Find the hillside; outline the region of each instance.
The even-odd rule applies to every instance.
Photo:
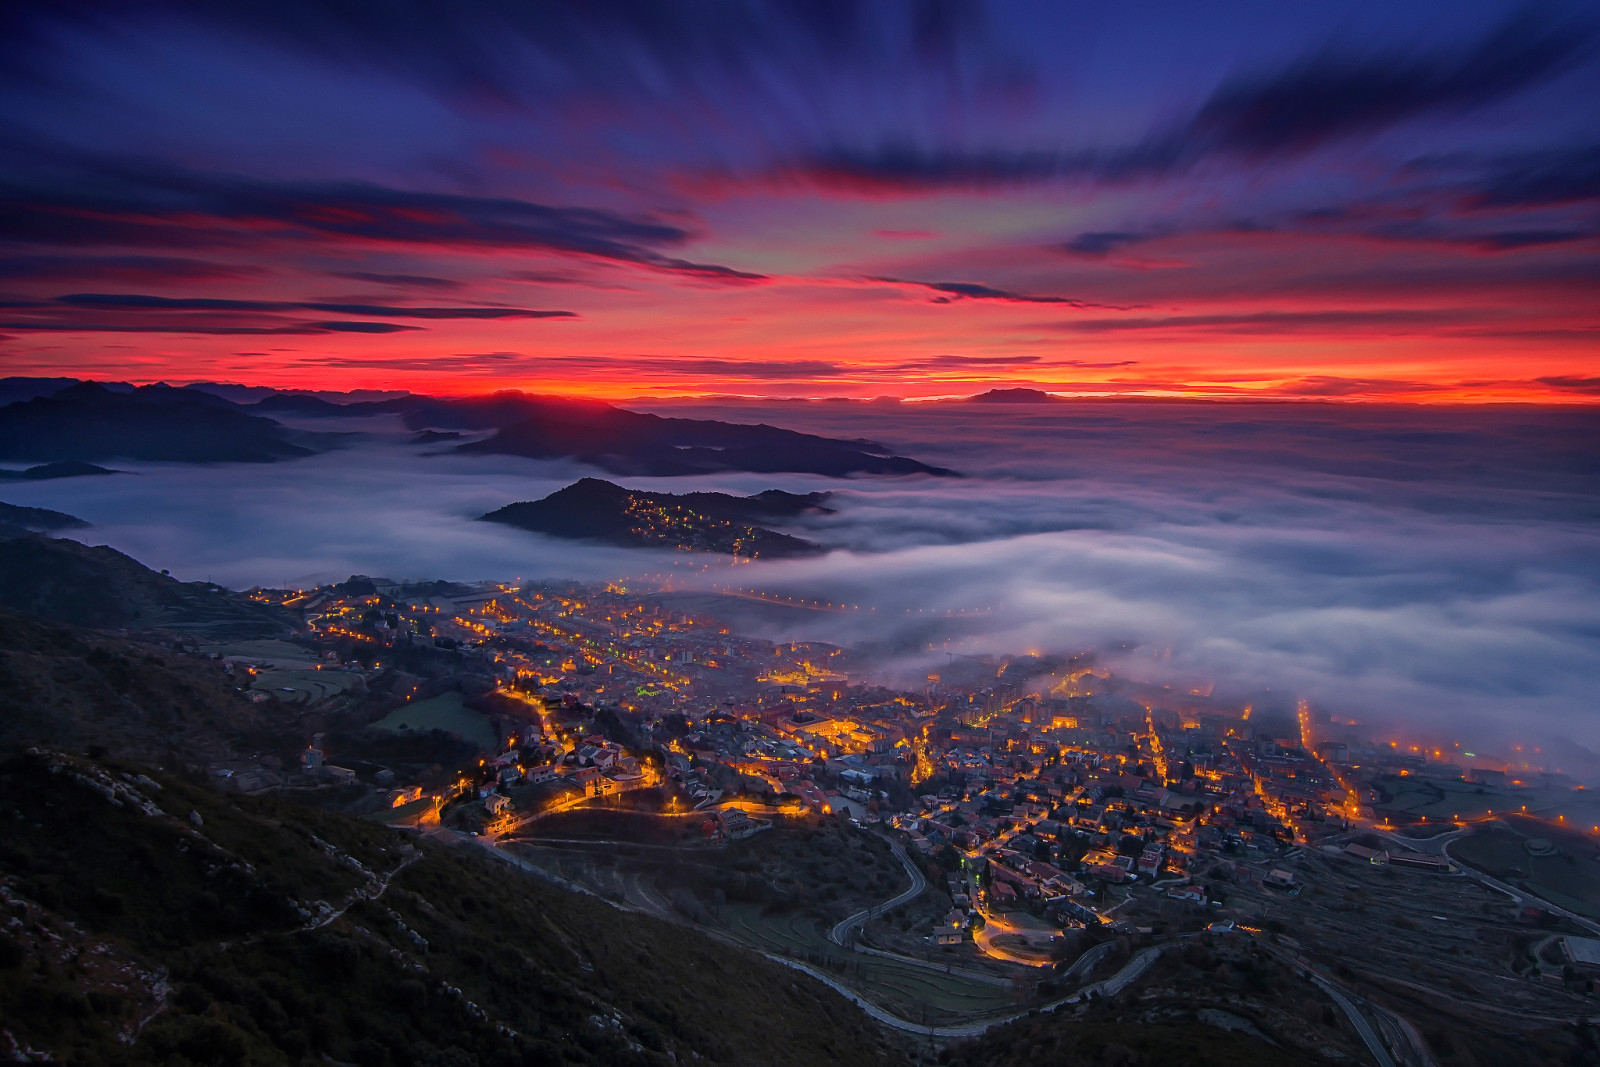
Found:
[[[261,729],[262,715],[235,690],[236,682],[215,662],[100,632],[48,622],[7,611],[0,611],[0,750],[44,744],[82,751],[92,746],[132,758],[171,764],[203,764],[225,756],[237,736]]]
[[[577,1063],[878,1064],[900,1062],[897,1049],[864,1016],[823,986],[757,956],[710,942],[692,932],[542,884],[477,850],[404,839],[397,831],[272,801],[225,798],[207,789],[141,768],[41,753],[19,755],[0,764],[0,880],[14,924],[0,936],[0,1040],[71,1062],[247,1064],[312,1061],[366,1064]]]
[[[732,554],[744,558],[786,558],[819,554],[823,549],[813,542],[755,525],[760,522],[829,511],[823,504],[826,494],[792,494],[773,489],[747,498],[712,492],[669,494],[627,489],[605,480],[585,478],[540,500],[510,504],[479,518],[563,538],[587,540],[627,547],[665,547]]]
[[[0,539],[23,537],[33,533],[52,532],[62,530],[84,528],[90,525],[72,515],[48,509],[0,503]]]
[[[87,546],[71,540],[26,536],[0,541],[0,607],[75,625],[111,629],[162,629],[216,637],[243,637],[276,634],[292,624],[289,615],[208,583],[185,583],[150,570],[131,558],[105,546]]]

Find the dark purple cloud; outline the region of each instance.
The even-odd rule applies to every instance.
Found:
[[[46,181],[0,180],[0,240],[43,246],[112,245],[155,247],[251,247],[264,239],[358,241],[439,249],[542,251],[598,258],[706,280],[737,282],[761,281],[764,275],[664,254],[660,249],[685,245],[695,234],[687,227],[654,219],[593,208],[552,206],[514,198],[471,196],[411,191],[364,183],[279,183],[233,176],[74,158],[67,176]]]
[[[222,263],[182,257],[135,255],[66,255],[14,254],[0,257],[0,277],[41,280],[108,280],[141,282],[238,280],[262,275],[262,268],[251,265]]]
[[[1094,308],[1107,309],[1115,306],[1088,302],[1079,299],[1059,296],[1022,293],[973,282],[932,282],[886,277],[878,277],[870,280],[902,285],[918,286],[944,295],[933,302],[948,302],[953,299],[992,300],[1011,303],[1055,304],[1081,308]]]
[[[1409,327],[1434,328],[1441,324],[1461,321],[1462,315],[1458,309],[1403,309],[1336,309],[1312,311],[1279,311],[1230,314],[1179,315],[1157,317],[1103,318],[1072,320],[1047,324],[1048,328],[1087,333],[1176,329],[1202,329],[1244,333],[1270,333],[1299,330],[1322,330],[1332,326],[1351,328],[1370,327],[1402,330]]]
[[[1555,19],[1532,8],[1466,45],[1421,51],[1324,49],[1280,69],[1233,78],[1221,85],[1188,119],[1119,146],[1012,149],[976,149],[927,146],[903,140],[862,147],[832,146],[786,166],[787,172],[845,188],[914,190],[1008,185],[1055,179],[1116,182],[1169,175],[1213,157],[1258,160],[1292,157],[1344,138],[1426,118],[1462,114],[1498,103],[1560,74],[1584,54],[1595,34],[1590,23]],[[1099,254],[1091,238],[1087,254]]]
[[[1062,250],[1073,254],[1097,258],[1102,258],[1124,247],[1152,239],[1153,235],[1130,231],[1086,231],[1065,242],[1060,246]]]
[[[1582,146],[1502,157],[1483,165],[1474,179],[1467,201],[1469,206],[1481,209],[1534,207],[1600,200],[1600,144]]]
[[[173,298],[136,294],[108,294],[80,293],[60,296],[55,302],[74,307],[122,310],[276,312],[298,310],[312,310],[359,316],[435,319],[535,319],[575,317],[575,313],[568,311],[494,307],[420,307],[305,301],[276,301],[200,298]]]
[[[1537,380],[1540,384],[1566,392],[1600,396],[1600,376],[1566,375],[1543,376]]]
[[[355,280],[365,281],[402,288],[433,290],[451,290],[460,288],[463,283],[452,279],[421,275],[356,271],[349,272],[335,272],[331,276]]]
[[[1556,75],[1579,56],[1591,41],[1592,28],[1537,16],[1533,8],[1464,48],[1433,50],[1430,54],[1380,53],[1357,55],[1328,50],[1277,72],[1227,83],[1205,103],[1187,126],[1185,139],[1212,149],[1254,156],[1268,156],[1306,151],[1336,139],[1439,113],[1463,113],[1492,104]]]
[[[0,328],[22,332],[145,333],[207,335],[274,335],[291,336],[339,333],[390,333],[421,330],[421,327],[396,324],[329,321],[276,326],[219,325],[196,323],[142,324],[93,322],[38,322],[16,321],[0,323]]]

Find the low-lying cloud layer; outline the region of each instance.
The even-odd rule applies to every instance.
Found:
[[[430,456],[392,432],[310,460],[247,467],[140,467],[138,475],[19,485],[8,490],[8,502],[58,508],[96,523],[86,539],[107,542],[153,566],[236,585],[298,583],[360,572],[404,577],[593,579],[667,572],[679,589],[742,586],[863,606],[857,613],[798,615],[784,632],[794,636],[922,650],[901,665],[943,662],[945,652],[1068,652],[1125,641],[1141,649],[1119,669],[1160,681],[1302,696],[1348,719],[1401,719],[1455,740],[1545,743],[1557,736],[1600,750],[1593,693],[1600,666],[1600,423],[1591,412],[1129,405],[1000,408],[811,404],[716,411],[829,435],[872,437],[909,456],[965,471],[968,479],[829,479],[754,475],[627,481],[640,489],[835,490],[838,514],[809,521],[803,534],[840,548],[824,558],[728,568],[704,557],[574,545],[470,520],[509,501],[535,499],[588,472],[576,466],[497,457]]]

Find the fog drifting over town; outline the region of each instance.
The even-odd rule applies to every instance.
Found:
[[[362,573],[400,578],[604,580],[666,574],[675,589],[738,587],[857,606],[844,612],[797,612],[764,624],[767,634],[896,649],[885,668],[905,681],[945,661],[947,653],[1056,653],[1130,645],[1116,669],[1152,680],[1242,695],[1268,688],[1362,723],[1399,719],[1450,740],[1600,747],[1594,688],[1600,670],[1600,473],[1592,415],[1539,409],[1451,409],[1089,404],[1059,407],[698,403],[675,413],[769,423],[836,436],[873,438],[900,453],[960,471],[964,478],[851,479],[742,474],[690,479],[612,479],[634,488],[668,491],[831,490],[835,512],[790,529],[836,549],[821,558],[729,566],[706,556],[572,544],[472,519],[509,501],[537,499],[594,470],[570,463],[429,453],[383,422],[366,422],[343,449],[282,464],[201,467],[114,463],[131,475],[8,486],[10,502],[65,510],[95,524],[80,539],[109,545],[184,579],[211,579],[234,587],[300,585]]]

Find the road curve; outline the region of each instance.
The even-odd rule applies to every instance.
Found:
[[[1003,1016],[953,1026],[926,1026],[909,1022],[878,1007],[824,972],[798,961],[768,953],[761,953],[769,959],[807,974],[849,999],[878,1022],[902,1031],[919,1035],[940,1038],[976,1037],[995,1027],[1037,1012],[1053,1011],[1064,1005],[1078,1002],[1091,995],[1112,996],[1124,989],[1146,971],[1163,950],[1163,946],[1152,946],[1133,957],[1122,969],[1104,981],[1092,984],[1068,996],[1042,1006],[1015,1012]]]
[[[1325,977],[1303,958],[1275,947],[1258,938],[1255,944],[1280,960],[1299,970],[1333,1000],[1350,1021],[1380,1067],[1397,1067],[1385,1044],[1357,1005],[1341,987]]]
[[[879,1023],[904,1032],[938,1038],[975,1037],[993,1028],[1037,1011],[1050,1011],[1093,995],[1114,996],[1142,974],[1160,954],[1164,946],[1153,946],[1138,953],[1113,976],[1045,1005],[970,1023],[948,1026],[919,1025],[886,1011],[822,970],[797,960],[758,949],[703,926],[693,927],[707,937],[747,951],[753,951],[778,964],[805,973],[846,998]],[[457,834],[454,839],[462,843],[475,843],[487,848],[491,854],[535,876],[608,903],[620,910],[670,919],[669,915],[657,915],[644,909],[598,897],[591,891],[500,849],[492,840]],[[926,888],[926,880],[896,840],[885,839],[912,879],[912,886],[888,901],[844,920],[830,931],[830,938],[842,945],[841,937],[875,911],[880,912],[912,900]],[[1110,950],[1109,942],[1085,953],[1097,962],[1101,953]],[[1075,973],[1084,962],[1082,957],[1072,969]]]
[[[876,914],[880,914],[909,901],[921,894],[926,887],[926,879],[915,863],[910,860],[901,844],[893,839],[885,837],[884,839],[911,879],[911,886],[906,890],[884,902],[850,916],[834,926],[828,936],[836,945],[845,946],[849,931]]]

